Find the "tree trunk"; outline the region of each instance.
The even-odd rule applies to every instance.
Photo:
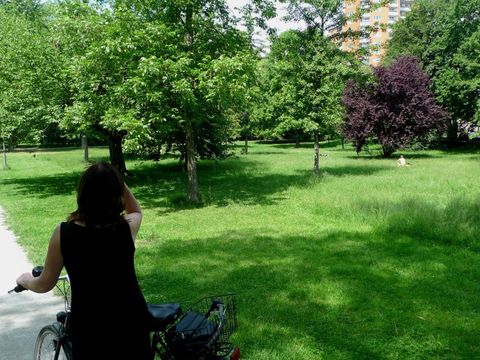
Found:
[[[188,185],[188,199],[193,202],[197,204],[200,202],[200,198],[199,194],[197,174],[196,161],[196,152],[195,147],[194,136],[192,126],[190,121],[186,127],[186,159],[187,163]]]
[[[345,150],[344,145],[345,139],[343,136],[341,139],[342,150]]]
[[[314,171],[314,176],[317,177],[319,176],[319,147],[318,134],[316,131],[314,139],[314,166],[313,173]]]
[[[117,133],[109,133],[108,137],[109,145],[110,162],[117,168],[122,175],[130,174],[129,173],[126,168],[122,147],[122,143],[124,134],[116,132]]]
[[[448,145],[450,146],[454,146],[457,144],[458,136],[458,121],[453,119],[452,119],[449,124],[447,130],[447,137]]]
[[[185,127],[186,135],[186,157],[188,181],[188,191],[187,198],[196,204],[200,203],[200,197],[199,193],[196,163],[196,154],[193,123],[193,116],[190,109],[184,109],[186,125]],[[193,24],[193,5],[189,4],[186,9],[185,20],[185,26],[186,30],[185,41],[186,48],[188,53],[192,52],[194,39]],[[191,80],[193,88],[193,80]]]
[[[389,158],[396,150],[394,147],[386,145],[382,146],[383,155],[385,158]]]
[[[249,112],[247,111],[246,110],[243,114],[242,121],[244,129],[244,154],[248,154],[248,147],[249,123]]]
[[[299,148],[300,146],[300,137],[298,132],[296,132],[295,137],[295,148]]]
[[[82,135],[82,147],[84,150],[84,161],[88,162],[87,161],[89,160],[89,156],[88,141],[86,136],[84,135]]]
[[[6,153],[5,142],[3,142],[3,169],[7,169],[8,168],[7,159]]]

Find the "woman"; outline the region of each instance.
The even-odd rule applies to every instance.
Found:
[[[41,293],[50,291],[55,285],[61,271],[64,265],[70,278],[72,292],[71,311],[72,350],[74,360],[109,359],[127,359],[136,360],[151,359],[149,348],[150,343],[148,327],[149,315],[147,306],[138,284],[134,267],[134,244],[142,219],[141,207],[114,167],[108,163],[102,162],[90,166],[81,177],[77,191],[77,210],[70,215],[67,222],[63,222],[54,230],[49,245],[43,273],[35,279],[30,273],[26,273],[17,278],[17,283],[32,291]]]

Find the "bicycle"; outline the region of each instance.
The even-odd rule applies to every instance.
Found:
[[[147,304],[151,317],[151,348],[152,358],[164,360],[239,360],[241,350],[229,341],[230,337],[237,328],[236,305],[236,297],[232,294],[210,296],[200,299],[183,312],[179,303],[153,304]],[[65,304],[65,310],[57,313],[56,322],[45,326],[41,329],[37,337],[35,347],[35,360],[72,360],[72,347],[69,323],[70,317],[70,289],[68,275],[60,276],[56,286],[64,298]],[[43,269],[40,265],[32,269],[33,276],[39,276]],[[7,293],[16,293],[27,290],[18,284],[14,289]]]

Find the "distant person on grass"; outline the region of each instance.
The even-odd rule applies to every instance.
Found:
[[[403,156],[404,155],[400,155],[400,157],[397,161],[397,165],[400,167],[403,167],[408,166],[406,160]]]
[[[25,273],[17,279],[17,283],[32,291],[42,293],[50,291],[55,285],[64,265],[70,278],[72,292],[71,311],[72,348],[74,360],[118,359],[135,360],[152,359],[149,349],[150,343],[148,324],[149,315],[146,303],[138,284],[134,267],[135,239],[142,220],[141,207],[114,167],[108,163],[102,162],[90,166],[80,178],[77,193],[77,209],[53,231],[49,245],[44,268],[41,276],[35,278],[29,273]]]

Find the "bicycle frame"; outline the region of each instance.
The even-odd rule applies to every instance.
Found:
[[[240,349],[229,342],[230,335],[236,328],[236,307],[233,294],[212,296],[201,299],[191,306],[188,312],[183,313],[178,303],[166,304],[148,304],[153,318],[158,320],[156,328],[152,326],[151,335],[151,353],[153,357],[156,353],[162,360],[185,359],[182,354],[184,350],[189,351],[189,359],[239,360],[240,356]],[[70,310],[70,291],[68,275],[58,277],[63,287],[57,282],[56,286],[64,297],[65,311],[57,313],[57,321],[51,325],[44,326],[37,337],[35,359],[42,359],[38,351],[43,348],[44,341],[49,334],[53,337],[52,342],[54,346],[49,358],[53,355],[53,360],[59,360],[62,348],[67,360],[72,360],[72,347],[69,330]],[[194,335],[205,336],[205,329],[209,338],[201,340],[201,348],[192,348],[183,341],[179,346],[178,337],[190,340]],[[196,328],[185,327],[185,322],[191,314],[197,323]],[[36,267],[32,272],[34,276],[39,276],[42,271],[42,267]],[[26,289],[18,285],[8,293],[24,291]],[[207,327],[199,327],[198,322],[200,317],[202,326],[207,323]],[[154,309],[162,309],[158,312],[150,309],[150,305]],[[162,314],[165,305],[168,310]]]
[[[67,329],[69,320],[70,310],[70,304],[69,293],[70,287],[66,285],[69,281],[68,275],[60,276],[58,280],[63,280],[63,288],[60,287],[57,282],[56,286],[62,294],[64,298],[65,304],[65,317],[62,322],[59,318],[59,314],[57,314],[57,320],[60,325],[58,330],[59,332],[59,336],[56,350],[54,360],[58,360],[59,355],[62,347],[66,355],[67,359],[72,359],[71,344],[69,340],[68,341],[69,334],[67,333]]]
[[[55,351],[54,360],[58,360],[60,355],[60,351],[63,349],[67,359],[72,359],[71,343],[69,342],[68,338],[68,334],[66,334],[65,329],[65,325],[61,324],[59,330],[58,328],[59,333],[59,337],[57,339],[56,347]]]
[[[55,346],[55,351],[53,359],[58,360],[62,349],[64,353],[67,360],[72,359],[72,346],[69,340],[68,325],[70,313],[69,286],[69,279],[67,275],[63,276],[60,276],[58,280],[63,284],[61,286],[57,281],[56,287],[62,294],[64,298],[65,307],[65,311],[57,313],[57,322],[52,325],[55,329],[57,336],[53,341]]]

